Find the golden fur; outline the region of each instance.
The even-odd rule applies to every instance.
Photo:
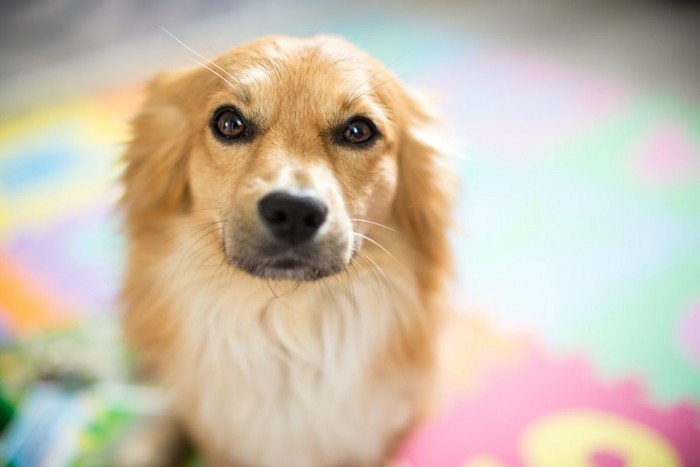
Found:
[[[178,417],[212,465],[279,466],[355,466],[380,464],[424,411],[432,379],[435,337],[443,287],[451,269],[447,235],[452,199],[451,172],[436,144],[435,124],[423,105],[386,69],[342,39],[324,36],[302,39],[285,37],[265,38],[238,47],[199,68],[159,75],[149,86],[147,101],[133,123],[134,135],[125,157],[123,205],[130,248],[123,294],[126,338],[143,362],[172,392]],[[278,189],[299,189],[311,192],[328,205],[328,218],[313,245],[319,256],[328,256],[313,267],[260,277],[242,271],[236,258],[257,262],[260,242],[267,241],[255,208],[262,195]],[[209,124],[220,105],[234,105],[255,124],[255,134],[249,142],[232,144],[215,138]],[[381,135],[368,147],[358,149],[337,142],[331,130],[357,114],[372,120]],[[341,268],[331,274],[319,272],[323,265]]]

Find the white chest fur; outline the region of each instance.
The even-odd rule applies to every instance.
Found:
[[[243,276],[211,275],[203,271],[174,282],[170,291],[179,298],[171,312],[184,324],[182,335],[171,358],[164,362],[162,370],[172,388],[180,410],[199,442],[208,448],[212,457],[225,465],[296,466],[372,465],[378,462],[388,441],[406,427],[413,417],[415,395],[426,376],[388,365],[383,354],[392,338],[403,326],[416,326],[422,312],[413,276],[393,259],[374,257],[382,269],[356,267],[343,277],[302,284],[268,283]]]

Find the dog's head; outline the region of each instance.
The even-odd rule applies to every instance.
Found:
[[[428,280],[433,268],[443,268],[448,261],[445,231],[449,216],[451,193],[448,169],[430,138],[432,122],[425,108],[405,90],[392,73],[340,38],[264,38],[241,46],[196,69],[159,75],[150,85],[148,100],[134,122],[135,135],[126,155],[124,203],[130,225],[144,228],[172,216],[204,215],[223,228],[216,230],[222,253],[231,265],[254,276],[273,279],[312,280],[344,271],[377,225],[391,226],[409,239]]]

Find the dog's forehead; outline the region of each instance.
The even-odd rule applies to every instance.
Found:
[[[318,96],[326,94],[333,94],[337,97],[343,96],[349,99],[365,94],[386,71],[367,55],[345,40],[333,37],[293,38],[285,37],[258,40],[233,49],[221,57],[221,66],[229,73],[235,84],[246,90],[253,88],[284,88],[292,92],[298,93],[306,91]]]

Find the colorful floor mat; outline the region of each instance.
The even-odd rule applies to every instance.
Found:
[[[415,19],[376,16],[371,22],[327,24],[325,30],[343,34],[395,69],[405,81],[440,91],[449,124],[466,145],[466,158],[456,161],[464,186],[457,215],[466,232],[453,234],[465,312],[482,317],[496,334],[484,332],[449,360],[453,389],[441,414],[418,430],[397,456],[396,465],[461,467],[568,466],[623,467],[700,466],[700,104],[642,91],[568,63],[498,46],[454,30],[438,28]],[[115,183],[121,146],[128,138],[127,122],[142,98],[138,87],[126,87],[0,122],[0,339],[7,344],[39,332],[115,315],[123,247],[118,218],[111,208],[120,191]],[[510,346],[502,335],[517,335],[524,339]],[[479,377],[469,378],[475,365],[480,367]]]

